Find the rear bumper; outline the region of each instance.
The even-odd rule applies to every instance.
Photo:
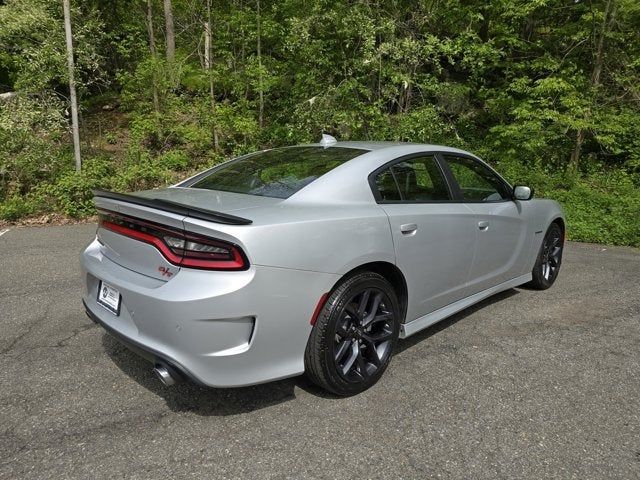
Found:
[[[193,383],[202,385],[202,382],[178,362],[162,353],[154,350],[127,337],[122,334],[103,321],[89,309],[84,300],[82,301],[85,308],[85,312],[90,319],[95,323],[101,326],[118,341],[133,352],[155,365],[160,364],[169,366],[174,371],[178,373],[182,379],[188,380]]]
[[[237,272],[217,272],[183,268],[168,281],[158,280],[124,268],[102,254],[100,242],[95,241],[83,252],[81,261],[85,276],[86,288],[83,300],[87,314],[116,338],[150,361],[168,365],[192,382],[214,387],[235,387],[267,382],[300,374],[304,371],[304,353],[311,328],[309,322],[319,298],[339,280],[337,275],[307,271],[252,265],[249,270]],[[122,297],[120,315],[115,315],[98,304],[96,300],[100,280],[119,290]]]

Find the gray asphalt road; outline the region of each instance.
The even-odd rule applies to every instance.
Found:
[[[0,478],[299,478],[305,476],[316,478],[640,478],[640,252],[631,249],[569,244],[558,283],[545,293],[519,289],[500,294],[402,343],[382,381],[366,393],[345,400],[329,397],[300,378],[245,389],[213,390],[183,384],[173,389],[164,388],[153,376],[148,364],[130,353],[85,317],[80,301],[79,251],[91,240],[95,227],[90,225],[12,229],[0,238]]]

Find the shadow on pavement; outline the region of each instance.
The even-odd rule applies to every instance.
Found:
[[[172,387],[165,387],[152,372],[152,364],[131,351],[106,332],[102,336],[103,347],[116,366],[135,381],[151,392],[163,398],[170,409],[176,412],[191,412],[205,416],[225,416],[246,413],[295,399],[294,387],[301,381],[297,378],[287,379],[260,385],[239,388],[221,389],[203,387],[187,382],[180,383]]]
[[[332,394],[318,387],[302,376],[249,387],[222,389],[203,387],[186,382],[170,387],[165,387],[152,372],[152,364],[131,351],[105,332],[102,338],[104,349],[116,366],[131,378],[148,390],[164,399],[171,410],[178,412],[191,412],[204,416],[223,416],[247,413],[295,399],[295,386],[313,395],[327,399],[340,399],[341,397]],[[454,315],[404,340],[399,341],[395,351],[395,356],[427,339],[486,306],[518,294],[517,290],[512,289],[497,294]]]
[[[498,293],[463,310],[413,335],[406,339],[399,340],[393,355],[397,355],[425,340],[481,309],[492,304],[506,299],[518,294],[518,290],[514,289],[511,289]]]

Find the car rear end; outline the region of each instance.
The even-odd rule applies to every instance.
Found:
[[[90,317],[157,366],[160,377],[169,383],[180,376],[208,386],[227,387],[255,384],[299,374],[304,371],[304,353],[311,328],[311,320],[318,303],[340,278],[340,269],[364,251],[377,258],[376,252],[392,250],[388,236],[371,234],[380,231],[388,233],[387,216],[373,203],[355,202],[352,208],[335,209],[335,199],[316,198],[297,201],[295,194],[331,170],[365,153],[366,149],[330,147],[321,145],[283,148],[259,152],[227,162],[173,187],[127,195],[99,191],[94,199],[101,219],[96,238],[81,256],[86,279],[84,303]]]
[[[95,239],[81,255],[87,285],[83,300],[89,316],[124,343],[155,365],[159,374],[168,373],[167,383],[185,377],[197,383],[220,387],[248,385],[299,374],[304,370],[303,353],[311,326],[309,322],[318,299],[335,281],[335,275],[254,264],[242,238],[255,237],[255,226],[247,222],[223,223],[189,216],[189,212],[159,204],[155,207],[136,204],[137,198],[110,198],[98,195],[95,200],[101,218]]]

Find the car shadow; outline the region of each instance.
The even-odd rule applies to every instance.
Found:
[[[136,354],[105,332],[102,338],[102,344],[107,354],[118,368],[136,382],[154,394],[163,398],[170,409],[175,412],[190,412],[204,416],[227,416],[250,412],[285,402],[295,398],[295,387],[300,380],[297,378],[287,379],[254,386],[228,389],[203,387],[189,382],[179,383],[171,387],[164,386],[158,379],[152,371],[152,364]]]
[[[102,343],[105,351],[119,369],[139,384],[154,394],[163,398],[170,409],[176,412],[190,412],[204,416],[226,416],[246,413],[282,403],[295,399],[295,391],[296,387],[312,395],[330,400],[337,400],[342,398],[318,387],[303,376],[296,377],[253,386],[227,389],[203,387],[187,382],[180,383],[171,387],[164,386],[153,373],[151,363],[134,353],[106,332],[102,336]],[[482,308],[510,297],[519,293],[514,288],[488,298],[408,338],[398,342],[394,354],[399,354],[465,318]]]
[[[508,290],[503,291],[485,299],[435,324],[405,339],[400,339],[397,344],[393,355],[398,355],[410,348],[437,334],[439,332],[462,320],[485,307],[492,304],[509,298],[519,293],[517,289],[513,288]]]

